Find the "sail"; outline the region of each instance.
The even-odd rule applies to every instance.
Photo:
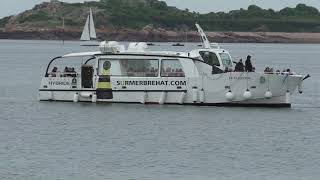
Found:
[[[88,15],[88,17],[85,24],[81,37],[81,39],[79,40],[85,41],[89,41],[90,39],[89,24],[90,24],[89,20],[90,22],[90,18]]]
[[[91,8],[90,9],[90,19],[89,23],[90,21],[89,25],[90,24],[89,26],[90,30],[89,28],[90,35],[90,39],[96,39],[97,38],[96,34],[95,27],[93,19],[93,16]]]

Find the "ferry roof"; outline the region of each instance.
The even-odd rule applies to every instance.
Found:
[[[122,55],[120,54],[126,55],[130,55],[128,54],[135,55],[142,55],[165,56],[171,56],[182,57],[187,58],[185,57],[193,58],[197,57],[193,54],[196,52],[196,53],[200,51],[210,51],[218,53],[227,52],[229,52],[223,49],[195,49],[190,52],[186,52],[168,51],[153,51],[135,52],[126,51],[118,53],[114,54],[116,55]],[[105,54],[100,51],[94,51],[90,52],[83,52],[66,54],[60,57],[63,57],[61,58],[80,57],[90,57],[99,55],[103,55]],[[108,54],[111,55],[113,54]]]
[[[207,49],[203,48],[205,49],[195,49],[190,52],[192,52],[197,51],[195,52],[202,51],[209,51],[218,53],[227,52],[229,52],[227,50],[219,48],[220,49],[210,48],[212,49]]]
[[[124,52],[116,53],[116,55],[122,55],[120,54],[129,55],[127,54],[137,55],[141,54],[142,55],[149,55],[147,54],[154,55],[164,56],[163,55],[169,56],[167,55],[176,56],[183,56],[181,57],[187,56],[186,53],[182,52],[166,51],[152,51],[136,52],[126,51]],[[91,52],[85,52],[73,53],[67,54],[62,56],[62,58],[79,57],[93,56],[98,55],[103,55],[105,54],[100,51],[95,51]],[[113,54],[108,54],[111,55]]]
[[[101,54],[101,52],[100,51],[97,51],[93,52],[87,52],[73,53],[67,54],[62,56],[62,58],[75,57],[80,57],[89,56],[93,56],[97,54]]]

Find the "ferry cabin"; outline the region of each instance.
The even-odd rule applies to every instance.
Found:
[[[164,53],[154,52],[139,52],[107,53],[95,52],[70,54],[53,59],[49,64],[45,76],[42,80],[39,95],[40,100],[59,101],[109,102],[132,103],[176,104],[215,105],[269,105],[290,106],[290,96],[302,80],[302,76],[295,76],[239,72],[227,72],[233,69],[233,64],[231,56],[227,51],[220,49],[200,49],[186,53],[168,52]],[[87,61],[82,65],[81,70],[75,77],[50,73],[52,63],[70,57],[87,57]],[[265,94],[269,91],[273,93],[270,97]]]

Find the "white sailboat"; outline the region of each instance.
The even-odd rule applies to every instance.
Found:
[[[95,39],[97,39],[95,27],[93,17],[92,9],[90,7],[90,11],[85,24],[80,40],[82,41],[81,46],[99,46],[99,42]]]

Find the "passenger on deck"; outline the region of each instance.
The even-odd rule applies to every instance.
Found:
[[[156,76],[155,68],[153,67],[150,68],[152,69],[148,69],[146,73],[147,78],[148,77],[152,77]]]
[[[56,67],[54,67],[51,72],[50,74],[52,77],[56,77],[58,72],[58,68]]]
[[[164,72],[164,76],[170,76],[171,70],[171,68],[169,67],[167,67]]]
[[[76,77],[76,73],[77,74],[74,68],[70,68],[69,71],[70,76],[72,77]]]
[[[267,67],[266,67],[264,71],[265,74],[272,74],[273,72],[273,68]]]
[[[244,72],[244,65],[242,61],[242,60],[241,58],[237,64],[236,64],[235,68],[235,72]]]
[[[180,77],[184,77],[185,75],[181,67],[178,71],[178,76]]]
[[[287,74],[292,75],[293,73],[292,74],[291,69],[287,69],[286,72]]]
[[[246,60],[245,63],[245,68],[246,72],[253,72],[253,67],[251,61],[251,57],[252,56],[248,55]]]
[[[66,77],[70,76],[70,73],[68,72],[70,72],[68,67],[65,67],[64,72],[64,77]]]

